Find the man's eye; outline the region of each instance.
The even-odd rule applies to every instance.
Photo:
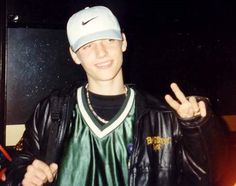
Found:
[[[107,41],[112,42],[114,41],[114,39],[110,39]]]

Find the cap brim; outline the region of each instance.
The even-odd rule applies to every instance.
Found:
[[[120,32],[116,30],[108,30],[104,31],[98,32],[90,34],[89,34],[81,38],[72,45],[74,46],[71,46],[71,47],[74,52],[78,50],[79,48],[88,43],[96,40],[105,39],[113,39],[122,40],[122,36]]]

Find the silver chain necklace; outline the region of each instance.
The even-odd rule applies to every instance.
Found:
[[[98,115],[93,108],[91,104],[90,97],[89,96],[88,85],[87,83],[85,87],[86,91],[86,96],[88,105],[91,112],[92,112],[96,119],[97,119],[101,122],[105,124],[106,124],[110,121],[104,119],[99,116]],[[128,91],[126,86],[124,86],[125,90],[125,96],[127,96],[127,91]]]

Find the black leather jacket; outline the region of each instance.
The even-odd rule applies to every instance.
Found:
[[[219,125],[219,123],[209,109],[207,117],[188,120],[180,120],[165,104],[149,95],[135,91],[136,107],[137,117],[134,132],[134,140],[133,149],[128,163],[129,169],[129,185],[136,186],[155,186],[153,185],[162,186],[212,186],[217,172],[217,158],[223,155],[218,151],[223,149],[218,147],[223,143],[222,131]],[[58,98],[62,101],[62,108],[60,108],[60,119],[56,134],[55,140],[48,145],[49,136],[55,136],[51,133],[52,129],[53,117],[51,113],[53,98],[47,98],[38,104],[31,118],[26,124],[26,129],[23,136],[23,143],[22,150],[17,152],[12,163],[7,172],[7,185],[17,186],[21,181],[26,171],[26,167],[36,158],[49,162],[55,161],[60,163],[60,150],[64,140],[70,131],[71,127],[69,123],[71,110],[74,106],[76,98],[75,93],[76,88],[72,90],[58,93],[56,93]]]

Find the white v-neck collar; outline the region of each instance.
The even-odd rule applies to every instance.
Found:
[[[77,91],[77,100],[79,109],[82,115],[82,116],[89,127],[93,132],[94,134],[100,138],[104,137],[118,127],[124,120],[130,111],[134,103],[134,94],[135,94],[133,89],[129,88],[129,93],[126,98],[126,99],[119,112],[118,111],[119,114],[115,116],[112,120],[107,123],[103,129],[99,128],[98,125],[94,124],[97,122],[94,117],[91,116],[92,113],[86,105],[85,102],[86,101],[84,93],[83,94],[84,87],[80,87]]]

